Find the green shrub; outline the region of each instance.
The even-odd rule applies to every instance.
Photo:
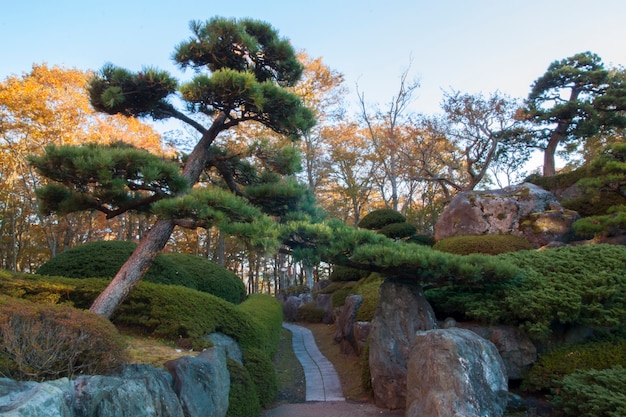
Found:
[[[613,245],[588,245],[582,246],[556,248],[542,251],[518,251],[495,256],[494,260],[508,262],[523,271],[518,277],[500,282],[486,282],[482,286],[464,287],[460,285],[425,291],[427,297],[439,317],[451,316],[461,320],[470,319],[488,323],[504,323],[519,326],[536,340],[544,340],[549,336],[553,325],[582,325],[594,328],[621,328],[626,321],[626,247]]]
[[[409,237],[406,241],[406,243],[412,243],[431,247],[436,243],[434,237],[429,235],[416,235]]]
[[[325,313],[323,309],[317,307],[314,301],[303,305],[298,308],[296,314],[296,319],[298,322],[313,323],[320,323],[322,320]]]
[[[283,317],[282,308],[282,304],[275,298],[271,296],[263,294],[253,294],[245,301],[237,307],[238,311],[253,319],[255,331],[249,333],[252,340],[248,341],[244,339],[239,342],[245,347],[250,347],[259,348],[264,351],[269,358],[273,357],[277,352],[281,337]]]
[[[600,370],[610,368],[616,365],[626,366],[626,340],[610,341],[594,341],[560,348],[540,356],[539,360],[534,364],[523,380],[523,389],[529,391],[554,390],[559,386],[559,382],[567,375],[577,371],[585,371],[593,369]]]
[[[246,296],[246,288],[241,278],[231,271],[205,258],[193,255],[180,253],[168,253],[160,255],[164,258],[173,261],[173,263],[181,267],[193,278],[197,290],[203,292],[209,293],[221,298],[234,304],[238,304],[245,300]]]
[[[363,278],[369,275],[370,272],[354,268],[344,266],[340,265],[334,265],[331,273],[329,279],[334,282],[358,281]]]
[[[367,321],[371,322],[375,314],[378,303],[379,289],[384,279],[378,276],[377,276],[373,279],[366,279],[357,284],[357,291],[362,297],[362,302],[357,312],[357,321]]]
[[[229,405],[226,417],[255,417],[260,415],[261,411],[261,407],[255,385],[248,371],[245,367],[230,359],[227,359],[227,365],[230,375],[231,382],[229,394]]]
[[[527,240],[521,237],[513,235],[481,235],[477,236],[457,236],[443,239],[434,244],[433,249],[449,253],[461,255],[467,255],[477,253],[491,255],[495,255],[510,252],[524,250],[530,250],[534,248]]]
[[[113,278],[132,253],[136,247],[136,243],[125,241],[98,241],[81,245],[59,254],[45,263],[35,272],[40,275],[61,276],[72,278]],[[181,285],[190,288],[197,289],[196,282],[183,267],[159,255],[144,277],[143,281],[156,283]]]
[[[259,402],[262,407],[266,408],[270,406],[276,397],[278,390],[278,385],[277,381],[276,370],[272,361],[264,352],[258,349],[249,348],[243,351],[243,357],[244,365],[248,371],[251,379],[255,386]]]
[[[561,383],[557,395],[553,397],[553,403],[568,416],[577,417],[581,416],[590,417],[621,417],[626,416],[626,369],[622,366],[617,366],[607,369],[597,370],[578,371],[564,377]]]
[[[331,298],[331,304],[333,308],[342,307],[345,303],[345,299],[350,295],[356,294],[355,290],[356,282],[347,282],[342,286],[338,288],[332,293]]]
[[[378,233],[382,234],[392,239],[399,239],[407,237],[412,235],[417,231],[416,227],[408,223],[393,223],[382,227],[378,231]]]
[[[126,347],[121,336],[110,322],[101,316],[62,305],[37,304],[24,300],[0,295],[0,374],[17,380],[48,380],[85,373],[90,374],[106,373],[120,366],[127,357]]]
[[[406,217],[394,210],[388,209],[379,209],[373,211],[368,214],[359,222],[358,227],[363,229],[376,230],[380,229],[390,224],[399,223],[406,223]]]

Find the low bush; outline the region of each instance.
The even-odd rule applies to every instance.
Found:
[[[480,286],[456,286],[428,290],[425,294],[439,317],[451,316],[461,320],[477,320],[486,324],[503,323],[518,326],[536,340],[544,340],[549,336],[553,325],[582,325],[593,328],[623,328],[626,320],[626,247],[613,245],[587,245],[581,246],[556,248],[542,251],[521,251],[498,255],[493,258],[516,266],[521,271],[517,277],[499,282],[487,282]]]
[[[378,303],[380,285],[381,285],[384,279],[374,274],[376,276],[372,279],[368,278],[363,280],[357,284],[357,293],[362,296],[362,302],[357,312],[357,321],[367,321],[371,322],[375,314]]]
[[[234,304],[238,304],[246,299],[246,288],[241,278],[231,271],[205,258],[193,255],[180,253],[168,253],[160,255],[164,258],[173,261],[173,263],[183,268],[192,278],[198,291],[209,293],[221,298]]]
[[[127,357],[126,347],[121,336],[110,322],[101,316],[64,305],[38,304],[16,298],[0,295],[0,375],[19,380],[47,380],[73,376],[79,374],[104,374],[120,366]]]
[[[431,247],[436,243],[434,237],[429,235],[416,235],[409,237],[406,241],[406,243],[412,243]]]
[[[315,302],[311,302],[303,305],[298,308],[296,314],[296,319],[298,322],[315,323],[319,323],[322,321],[325,311],[322,309],[316,306]]]
[[[385,226],[379,229],[378,233],[382,234],[392,239],[399,239],[407,237],[413,235],[417,231],[416,227],[408,223],[393,223]]]
[[[45,263],[35,272],[40,275],[61,276],[72,278],[113,278],[124,263],[130,256],[136,247],[136,243],[125,241],[98,241],[84,244],[73,248],[59,254]],[[143,279],[144,281],[165,284],[181,285],[190,288],[197,289],[195,281],[183,267],[159,255],[155,260]]]
[[[265,408],[269,407],[276,397],[278,390],[278,386],[275,367],[271,359],[267,356],[265,352],[258,349],[251,348],[243,351],[243,358],[244,364],[249,373],[250,377],[256,388],[260,405]]]
[[[283,316],[281,303],[275,298],[271,296],[263,294],[253,294],[244,302],[237,307],[238,311],[253,319],[254,325],[258,328],[254,332],[250,332],[249,337],[254,340],[241,340],[240,343],[244,347],[248,347],[258,348],[264,351],[268,357],[272,357],[276,354],[280,340],[282,329]]]
[[[331,299],[331,304],[333,308],[342,307],[345,303],[345,299],[350,295],[356,294],[355,290],[356,282],[346,282],[342,286],[337,288],[332,292]]]
[[[480,235],[478,236],[456,236],[440,240],[433,245],[433,249],[448,253],[463,255],[467,255],[477,253],[489,255],[494,255],[523,250],[531,250],[535,248],[525,239],[521,237],[513,235]]]
[[[552,401],[558,409],[568,416],[577,417],[581,416],[590,417],[621,417],[626,416],[626,368],[622,365],[600,370],[594,370],[578,371],[564,377],[557,392]]]
[[[230,359],[227,359],[227,365],[230,375],[229,405],[226,417],[252,417],[260,415],[261,411],[261,407],[255,385],[247,368]]]
[[[358,281],[363,278],[368,276],[370,272],[354,268],[344,266],[340,265],[334,265],[331,273],[329,279],[333,282],[339,282]]]
[[[524,378],[522,388],[527,391],[544,391],[555,390],[565,376],[577,371],[598,370],[607,369],[617,365],[626,366],[626,340],[594,341],[563,347],[542,355]]]
[[[361,220],[358,225],[359,228],[367,229],[372,230],[377,230],[382,228],[390,224],[399,223],[406,223],[406,217],[400,213],[394,210],[388,209],[379,209],[371,212],[365,216]]]

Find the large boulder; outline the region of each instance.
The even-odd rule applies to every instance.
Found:
[[[230,377],[226,362],[226,355],[224,349],[213,347],[202,352],[196,357],[187,356],[167,362],[165,365],[172,375],[174,380],[174,390],[181,403],[185,417],[223,417],[227,414],[230,385]]]
[[[74,417],[90,417],[94,416],[103,417],[132,416],[141,415],[153,417],[183,417],[183,412],[180,403],[171,388],[172,378],[166,371],[146,365],[127,365],[119,376],[104,376],[100,375],[88,376],[80,376],[72,382],[70,395],[72,411]]]
[[[408,366],[406,412],[406,417],[481,417],[485,416],[498,417],[503,415],[508,399],[508,392],[505,366],[495,346],[475,333],[464,329],[453,328],[417,332]]]
[[[283,302],[283,316],[285,321],[289,322],[293,322],[297,321],[297,314],[298,308],[306,304],[313,302],[313,297],[310,293],[306,292],[298,295],[293,295],[287,296]]]
[[[416,331],[433,329],[437,327],[436,317],[430,305],[425,298],[421,286],[413,282],[406,282],[388,277],[380,287],[378,306],[370,329],[370,342],[369,361],[372,385],[376,405],[381,408],[394,409],[404,408],[406,403],[406,380],[409,358]]]
[[[320,309],[324,311],[322,318],[322,323],[329,324],[334,323],[334,314],[332,304],[332,294],[318,294],[315,298],[315,306]]]
[[[354,325],[356,322],[357,313],[362,301],[362,295],[351,295],[346,297],[344,305],[336,310],[336,322],[335,320],[336,331],[334,337],[335,342],[340,343],[340,349],[343,354],[350,355],[357,354],[358,350],[358,344],[354,332]]]
[[[490,326],[484,326],[474,323],[457,323],[458,327],[470,330],[493,343],[498,350],[504,362],[509,380],[520,380],[525,373],[529,370],[531,366],[537,359],[537,349],[529,337],[518,328],[513,326],[500,325]]]
[[[69,417],[73,416],[66,402],[66,395],[70,382],[68,378],[64,378],[57,380],[42,383],[30,382],[20,382],[5,378],[0,378],[0,415],[7,417]]]
[[[224,350],[226,356],[239,364],[243,366],[243,355],[240,347],[238,343],[232,338],[222,333],[215,332],[205,337],[211,341],[214,346]]]
[[[497,234],[511,234],[523,237],[536,247],[541,247],[553,241],[563,240],[571,231],[571,224],[580,217],[576,212],[564,209],[553,194],[531,183],[524,183],[497,190],[461,192],[455,196],[441,214],[435,226],[435,239],[440,240],[448,237],[474,235]]]

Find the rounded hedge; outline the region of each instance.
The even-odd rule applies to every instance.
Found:
[[[57,255],[45,263],[35,272],[40,275],[55,276],[62,276],[70,278],[113,278],[138,245],[128,241],[96,241],[77,246]],[[162,284],[179,285],[189,288],[197,289],[195,281],[189,273],[181,266],[159,255],[144,277],[144,281]]]
[[[407,237],[413,235],[417,231],[416,227],[408,223],[393,223],[382,227],[378,231],[378,233],[382,234],[392,239],[399,239]]]
[[[197,291],[209,293],[235,304],[243,302],[246,298],[246,288],[241,278],[233,272],[205,258],[189,254],[179,253],[165,253],[160,256],[183,268],[194,279]]]
[[[494,255],[523,250],[531,250],[535,248],[525,238],[514,235],[478,235],[474,236],[458,236],[442,239],[433,245],[433,249],[443,252],[461,255],[466,255],[478,253],[481,254]]]
[[[358,227],[371,230],[377,230],[382,228],[388,225],[396,223],[406,223],[406,218],[400,213],[394,210],[388,209],[381,209],[372,211],[368,214],[359,222]]]
[[[340,265],[334,265],[331,273],[329,279],[333,282],[337,282],[358,281],[363,278],[368,276],[370,272],[368,271],[358,269],[344,266]]]

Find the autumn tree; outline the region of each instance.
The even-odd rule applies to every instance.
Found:
[[[555,157],[560,146],[565,146],[568,153],[583,141],[603,131],[615,129],[623,129],[626,125],[626,118],[623,113],[626,107],[623,78],[611,76],[611,72],[606,69],[600,57],[592,52],[583,52],[550,64],[546,72],[534,82],[525,104],[525,118],[535,127],[535,134],[531,144],[543,150],[544,154],[543,176],[552,176],[556,174]]]
[[[201,136],[191,152],[184,160],[182,170],[176,175],[171,171],[172,163],[149,160],[150,156],[136,154],[132,149],[110,148],[119,158],[107,157],[107,150],[102,149],[101,168],[95,177],[68,180],[81,172],[73,168],[71,163],[58,165],[69,169],[57,174],[57,179],[67,190],[62,194],[71,200],[85,198],[78,192],[88,186],[105,197],[110,188],[112,199],[95,202],[114,214],[122,208],[148,208],[159,217],[115,277],[91,307],[92,311],[109,317],[141,278],[167,242],[175,226],[204,227],[217,224],[235,234],[247,234],[254,245],[267,246],[272,244],[272,229],[253,206],[246,202],[249,185],[255,185],[276,177],[269,172],[257,172],[248,164],[233,164],[233,156],[215,140],[222,133],[244,122],[257,122],[294,140],[314,124],[314,117],[298,97],[286,89],[297,82],[302,73],[302,68],[289,42],[283,38],[267,23],[249,19],[241,20],[214,18],[205,22],[195,21],[189,25],[193,36],[176,47],[172,58],[183,69],[193,69],[195,74],[192,80],[181,85],[168,73],[151,67],[135,73],[109,64],[91,82],[89,88],[92,105],[99,111],[136,117],[151,117],[158,120],[172,118],[182,121],[197,130]],[[223,180],[221,185],[191,188],[207,170],[215,170]],[[145,158],[146,163],[141,170],[135,169],[126,161]],[[172,98],[177,92],[184,103],[181,109],[176,107]],[[39,165],[50,166],[44,156]]]
[[[158,135],[152,128],[136,120],[121,116],[112,116],[97,114],[90,105],[87,91],[85,86],[91,74],[73,69],[34,64],[31,71],[20,76],[12,76],[0,83],[0,202],[1,218],[0,227],[2,268],[28,271],[73,244],[100,237],[103,229],[102,218],[89,213],[73,214],[60,217],[41,216],[36,207],[34,190],[43,181],[26,161],[28,154],[42,151],[47,144],[53,143],[59,145],[96,141],[103,143],[114,141],[123,141],[158,153],[162,151]],[[138,216],[123,216],[114,224],[108,224],[109,228],[125,235],[132,229],[129,225],[140,221]]]

